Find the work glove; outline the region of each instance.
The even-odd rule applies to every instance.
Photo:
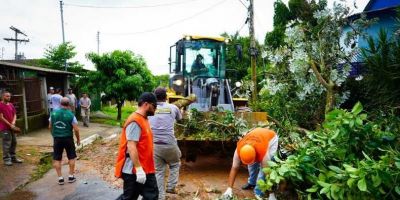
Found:
[[[232,188],[230,187],[229,186],[223,195],[223,198],[232,198],[233,196]]]
[[[136,172],[136,182],[140,183],[141,184],[145,184],[146,180],[146,175],[142,167],[137,167],[135,168]]]

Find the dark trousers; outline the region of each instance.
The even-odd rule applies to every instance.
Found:
[[[122,178],[124,182],[123,187],[123,194],[119,196],[117,200],[134,200],[138,199],[139,194],[143,197],[143,200],[158,200],[158,196],[159,192],[157,187],[157,183],[156,179],[155,174],[147,174],[146,176],[146,180],[145,184],[141,184],[136,182],[136,175],[134,174],[128,174],[122,173]]]
[[[16,136],[12,131],[8,130],[3,130],[5,131],[1,131],[2,137],[2,142],[3,156],[3,160],[6,161],[10,161],[13,159],[15,159],[16,155],[15,150],[16,152],[16,144],[17,146]]]

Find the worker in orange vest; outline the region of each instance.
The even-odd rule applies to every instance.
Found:
[[[269,129],[265,128],[255,128],[249,132],[241,139],[237,143],[237,147],[234,153],[233,159],[233,163],[230,172],[228,182],[228,187],[226,191],[223,195],[225,197],[232,197],[233,195],[232,189],[241,163],[248,165],[250,177],[258,177],[255,183],[259,180],[265,180],[265,175],[262,170],[262,168],[267,167],[267,162],[276,154],[278,147],[278,135],[273,131]],[[254,191],[257,199],[261,199],[264,195],[262,191],[255,185]],[[271,193],[269,198],[274,199],[273,193]]]
[[[159,192],[157,187],[157,183],[155,175],[155,168],[153,156],[153,136],[147,116],[153,116],[157,107],[157,101],[155,96],[153,93],[145,92],[139,97],[137,110],[129,116],[124,125],[122,131],[117,161],[115,168],[115,176],[124,180],[123,189],[123,194],[117,199],[126,200],[138,199],[139,194],[146,200],[157,200]]]

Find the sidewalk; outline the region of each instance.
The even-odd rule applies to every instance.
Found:
[[[53,139],[51,135],[50,130],[46,128],[44,128],[21,136],[17,138],[18,145],[30,145],[35,146],[52,147],[53,145]],[[80,137],[81,141],[86,138],[89,137],[94,134],[97,134],[104,138],[109,136],[115,133],[120,133],[120,129],[117,127],[103,124],[91,123],[90,122],[90,127],[85,127],[80,123],[79,122]]]
[[[35,195],[35,200],[64,200],[87,200],[94,199],[103,200],[116,199],[121,193],[122,195],[122,190],[120,190],[110,187],[109,184],[102,180],[97,172],[86,165],[86,161],[78,160],[76,163],[76,174],[77,181],[73,183],[69,183],[66,181],[64,185],[58,185],[56,171],[52,169],[44,175],[44,177],[39,180],[29,184],[24,188]],[[62,165],[62,172],[65,180],[67,180],[68,174],[68,165]]]
[[[10,167],[5,166],[1,162],[0,169],[0,198],[13,191],[19,186],[27,183],[30,179],[32,173],[36,166],[26,161],[22,164],[16,164]],[[27,158],[32,155],[26,153],[22,153],[22,156],[20,150],[26,147],[33,148],[37,150],[37,152],[52,152],[53,140],[50,131],[46,128],[45,128],[23,135],[17,136],[17,154],[22,158]],[[108,125],[92,123],[91,122],[90,127],[84,127],[79,123],[80,135],[81,141],[95,134],[97,134],[104,138],[116,133],[120,133],[121,128]],[[44,176],[50,176],[47,174],[55,173],[53,168]],[[77,166],[81,166],[78,161]],[[0,138],[0,146],[2,142]],[[35,183],[41,181],[41,180],[34,182]],[[64,172],[68,172],[65,169]],[[32,183],[28,185],[32,185]]]

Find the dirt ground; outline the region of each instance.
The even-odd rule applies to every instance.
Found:
[[[186,162],[182,159],[182,165],[180,171],[180,177],[178,185],[176,189],[178,194],[167,194],[167,199],[200,199],[204,200],[209,199],[215,199],[221,196],[227,187],[227,180],[231,164],[231,158],[223,157],[216,154],[212,155],[198,155],[196,162]],[[122,180],[116,180],[113,175],[114,173],[114,164],[118,148],[118,138],[114,138],[113,140],[107,141],[97,141],[92,145],[81,152],[81,160],[84,160],[95,169],[99,171],[103,179],[111,184],[116,188],[121,188],[122,184]],[[243,166],[235,182],[234,193],[239,199],[248,198],[253,198],[253,192],[241,190],[240,187],[247,182],[247,171]]]
[[[6,166],[2,164],[0,166],[0,199],[20,186],[26,184],[32,178],[32,174],[36,166],[38,165],[43,152],[50,151],[46,148],[42,148],[35,146],[17,146],[17,156],[25,161],[21,164],[15,164],[12,166]],[[0,157],[2,157],[2,151],[0,151]],[[28,199],[26,198],[20,198],[23,199]]]

